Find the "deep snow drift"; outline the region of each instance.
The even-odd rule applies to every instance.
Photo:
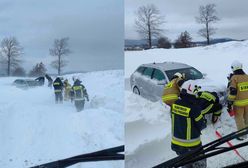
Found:
[[[72,82],[72,76],[80,77],[88,92],[90,101],[85,103],[85,109],[80,112],[76,112],[74,105],[70,102],[65,102],[62,104],[55,104],[53,89],[47,87],[47,85],[41,87],[31,88],[23,90],[11,85],[15,78],[0,78],[1,93],[0,104],[0,142],[1,146],[0,157],[0,168],[6,168],[15,167],[24,168],[74,156],[124,144],[124,124],[123,119],[124,97],[123,70],[112,70],[110,71],[103,71],[80,74],[67,75],[63,77],[68,79]],[[86,167],[93,168],[97,167],[101,168],[103,167],[107,168],[111,167],[115,168],[124,167],[123,161],[112,161],[114,162],[83,163],[72,166],[77,168]]]
[[[126,167],[147,168],[154,166],[176,156],[175,152],[172,151],[170,147],[171,139],[171,124],[169,112],[170,108],[164,105],[160,102],[151,102],[139,96],[135,95],[130,91],[130,87],[125,87],[125,122],[126,159]],[[243,42],[230,42],[203,47],[190,48],[186,49],[154,49],[142,51],[129,51],[125,52],[125,81],[126,85],[130,85],[128,81],[130,76],[138,66],[144,63],[148,63],[170,61],[186,63],[196,68],[202,72],[207,73],[207,77],[222,85],[226,85],[227,81],[226,77],[231,71],[230,67],[233,60],[238,60],[243,63],[244,69],[247,73],[248,67],[247,57],[248,49],[248,41]],[[236,130],[234,119],[229,116],[225,108],[219,122],[214,126],[210,124],[207,129],[204,130],[201,137],[204,144],[216,139],[215,130],[216,128],[221,134],[226,135]],[[243,161],[232,151],[208,159],[208,168],[217,168]],[[238,149],[242,156],[248,159],[247,147]],[[231,143],[236,144],[240,142],[234,139]]]

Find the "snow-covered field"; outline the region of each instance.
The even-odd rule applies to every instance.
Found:
[[[125,128],[126,162],[125,161],[126,167],[144,168],[148,168],[156,165],[176,156],[176,154],[170,149],[171,137],[171,125],[169,113],[169,107],[165,107],[161,102],[151,102],[143,98],[132,93],[129,87],[125,87]],[[244,41],[242,42],[230,42],[203,47],[199,47],[186,49],[154,49],[142,51],[129,51],[125,52],[125,84],[128,85],[128,81],[130,76],[138,66],[144,63],[148,63],[170,61],[180,62],[188,64],[196,68],[202,72],[207,73],[207,77],[221,84],[226,85],[227,81],[226,77],[231,71],[230,67],[233,60],[238,60],[243,63],[244,70],[248,73],[248,63],[247,59],[248,47],[248,41]],[[204,144],[216,139],[215,130],[216,128],[221,134],[225,135],[236,130],[234,119],[229,116],[225,109],[224,109],[219,122],[214,126],[210,124],[202,133],[201,139]],[[208,168],[217,168],[243,161],[232,151],[208,159]],[[242,156],[248,159],[248,147],[238,149]],[[231,143],[236,144],[240,142],[234,139]]]
[[[110,71],[103,71],[69,75],[63,76],[72,82],[72,76],[76,76],[80,77],[88,92],[91,101],[86,102],[85,109],[80,112],[76,112],[74,105],[70,102],[65,102],[62,104],[55,104],[53,89],[47,87],[47,85],[39,87],[23,90],[11,85],[16,78],[10,77],[0,78],[1,95],[0,102],[0,142],[1,146],[0,155],[0,168],[25,168],[41,164],[82,154],[117,146],[124,144],[124,123],[123,119],[124,97],[124,93],[123,70],[112,70]],[[111,162],[84,163],[78,164],[70,167],[80,168],[82,167],[93,168],[117,168],[124,167],[124,161],[109,161]]]

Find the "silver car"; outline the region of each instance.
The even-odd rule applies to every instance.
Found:
[[[219,86],[214,83],[211,80],[203,78],[206,76],[199,71],[193,67],[186,64],[175,62],[166,62],[162,63],[157,63],[143,64],[139,66],[135,72],[131,75],[130,80],[131,88],[134,93],[142,96],[143,97],[152,101],[156,101],[161,100],[161,99],[163,92],[164,87],[171,79],[176,72],[184,73],[186,78],[186,80],[195,80],[199,84],[202,86],[203,90],[209,91],[213,91],[217,92],[219,97],[222,102],[224,102],[225,97],[226,87],[223,85]]]
[[[43,77],[39,77],[35,79],[16,79],[13,83],[13,85],[19,88],[25,89],[34,87],[39,86],[43,86],[44,84],[44,82],[45,78]]]

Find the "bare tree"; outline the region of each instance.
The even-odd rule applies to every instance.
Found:
[[[52,67],[53,67],[58,70],[58,75],[62,74],[61,73],[62,68],[66,66],[67,65],[67,61],[64,58],[64,56],[66,56],[72,52],[70,51],[68,43],[69,39],[70,38],[66,37],[67,38],[55,39],[54,43],[53,48],[49,49],[51,57],[52,56],[54,56],[58,58],[51,63]]]
[[[21,61],[19,57],[23,54],[23,49],[20,44],[15,37],[7,37],[9,38],[4,38],[1,42],[1,55],[3,60],[1,62],[6,65],[7,65],[7,75],[10,76],[11,69],[17,68],[19,65]]]
[[[214,34],[216,33],[215,28],[211,27],[211,24],[214,23],[215,23],[220,20],[216,15],[216,12],[217,14],[215,7],[217,6],[214,4],[208,4],[205,6],[200,6],[199,9],[199,17],[196,17],[196,22],[204,25],[204,28],[200,29],[198,33],[203,37],[207,39],[207,43],[209,46],[210,42],[210,37]]]
[[[156,38],[160,36],[163,31],[160,27],[165,21],[164,22],[164,17],[160,15],[160,12],[155,5],[151,4],[148,5],[139,7],[137,13],[137,18],[135,22],[136,31],[144,38],[147,40],[148,48],[151,48],[152,46],[152,38],[154,37]]]

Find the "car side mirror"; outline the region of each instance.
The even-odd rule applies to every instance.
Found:
[[[157,84],[158,85],[165,85],[166,83],[163,79],[162,81],[158,81]]]
[[[204,79],[205,78],[207,77],[207,73],[202,73]]]

